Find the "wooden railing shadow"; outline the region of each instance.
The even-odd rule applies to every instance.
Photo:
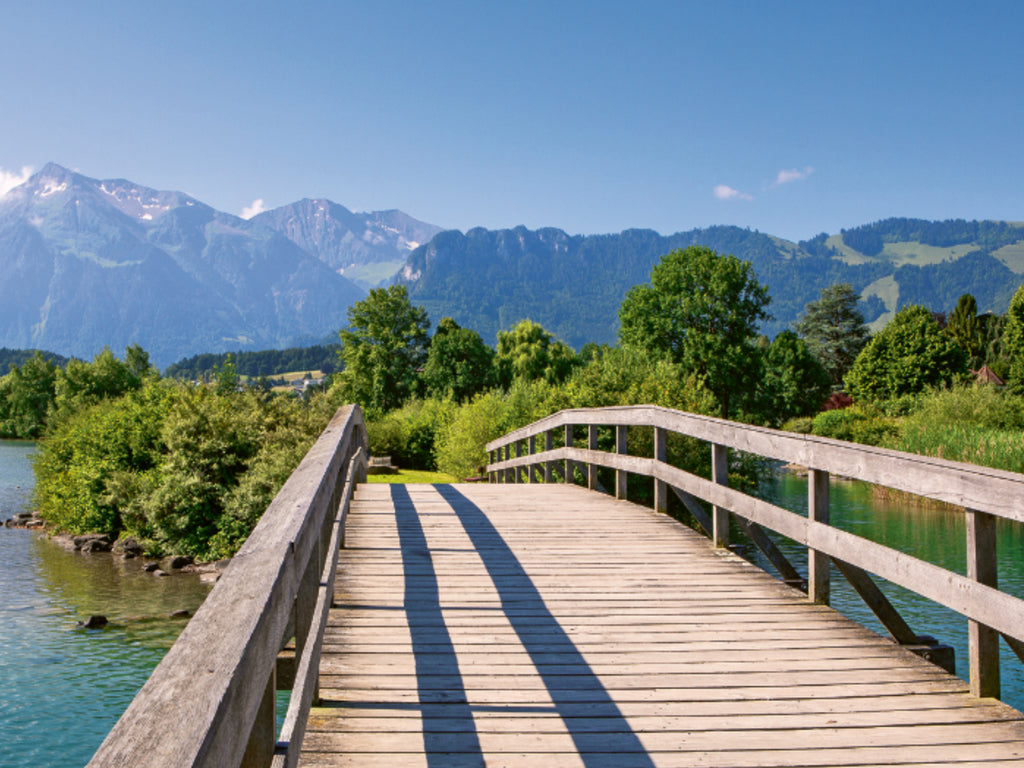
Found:
[[[365,480],[367,463],[366,430],[359,407],[347,406],[339,411],[267,509],[262,518],[204,602],[88,764],[89,768],[116,766],[157,768],[210,767],[296,766],[310,705],[316,697],[321,643],[332,598],[337,559],[354,484]],[[276,725],[275,701],[278,688],[291,687],[289,707],[279,736]],[[283,647],[294,643],[293,658],[281,656]]]
[[[996,519],[1024,522],[1024,475],[956,462],[764,428],[652,406],[631,406],[561,411],[487,444],[491,482],[580,482],[599,490],[598,468],[613,470],[615,496],[625,499],[628,474],[647,476],[653,480],[653,507],[664,512],[668,507],[668,491],[677,495],[717,547],[728,547],[730,515],[788,583],[805,588],[812,602],[830,603],[830,563],[847,579],[897,642],[953,672],[952,650],[912,631],[869,574],[873,574],[967,616],[970,689],[978,697],[1000,696],[999,636],[1024,662],[1024,600],[998,590],[996,571]],[[856,479],[958,506],[965,509],[967,564],[965,576],[829,525],[829,474]],[[808,516],[801,515],[728,487],[729,449],[809,468]],[[711,478],[699,477],[666,462],[667,435],[672,431],[710,444]],[[802,576],[775,545],[766,528],[808,548],[807,574]],[[630,429],[653,430],[653,449],[647,457],[628,455]],[[598,450],[600,432],[615,434],[613,451]],[[586,448],[575,446],[580,437],[586,438]],[[697,498],[711,505],[710,511],[703,509]]]

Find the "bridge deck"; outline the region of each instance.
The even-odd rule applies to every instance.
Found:
[[[322,704],[310,716],[301,764],[307,766],[371,766],[383,768],[462,766],[641,768],[653,766],[811,766],[896,765],[1018,766],[1024,764],[1024,717],[999,702],[971,698],[963,682],[824,607],[820,607],[735,556],[711,551],[706,541],[669,518],[635,505],[566,485],[503,485],[411,486],[362,485],[351,510],[320,672]]]

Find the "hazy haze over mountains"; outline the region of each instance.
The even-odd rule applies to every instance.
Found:
[[[881,324],[908,302],[948,311],[964,291],[975,294],[981,311],[1003,312],[1013,292],[1024,279],[1024,224],[890,219],[797,243],[736,226],[719,226],[668,235],[638,228],[617,234],[570,235],[558,228],[446,231],[396,210],[357,213],[326,199],[305,199],[246,219],[218,211],[186,194],[152,189],[123,179],[96,180],[51,163],[0,198],[0,348],[39,348],[89,359],[106,345],[119,354],[127,344],[140,343],[159,367],[196,353],[276,348],[321,342],[347,323],[346,309],[374,285],[393,280],[408,285],[413,302],[426,307],[434,324],[447,315],[493,342],[497,332],[526,317],[538,322],[572,345],[615,342],[618,306],[630,286],[648,281],[651,268],[668,251],[697,243],[751,261],[760,280],[769,286],[772,318],[762,329],[771,336],[788,327],[825,286],[848,281],[861,293],[866,319]]]
[[[400,264],[417,236],[428,236],[437,229],[395,212],[355,214],[328,202],[305,201],[246,220],[216,210],[183,193],[154,190],[126,180],[96,180],[50,163],[0,200],[0,347],[39,348],[90,358],[106,344],[119,354],[127,344],[140,343],[160,367],[193,352],[281,347],[320,340],[346,322],[346,308],[366,293],[340,272],[383,261]]]

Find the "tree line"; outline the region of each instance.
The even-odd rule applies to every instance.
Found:
[[[757,331],[770,311],[770,296],[747,262],[697,245],[669,252],[651,271],[649,282],[632,287],[619,306],[619,339],[615,345],[588,343],[578,352],[536,322],[524,318],[500,333],[493,349],[473,330],[443,317],[432,335],[427,311],[412,304],[404,285],[375,289],[349,309],[329,389],[304,401],[240,385],[237,368],[227,359],[205,386],[159,377],[142,348],[129,346],[122,361],[105,349],[90,363],[71,360],[63,370],[37,354],[0,379],[0,436],[41,438],[37,466],[37,505],[52,527],[72,531],[98,530],[139,537],[152,552],[180,552],[207,559],[232,554],[339,404],[356,401],[366,412],[372,451],[408,468],[437,469],[459,478],[475,475],[486,461],[483,445],[491,439],[560,409],[646,403],[765,425],[920,451],[950,451],[929,434],[930,425],[973,424],[978,428],[964,444],[964,459],[1014,468],[1019,454],[1003,437],[1024,427],[1024,286],[1016,292],[1005,317],[978,313],[975,298],[965,294],[947,316],[918,306],[904,307],[879,334],[869,334],[853,287],[840,283],[826,287],[793,327],[770,340]],[[709,454],[697,441],[675,435],[669,445],[669,460],[692,471],[707,473]],[[1007,381],[1005,390],[970,386],[971,374],[984,364]],[[757,467],[738,454],[730,475],[740,483],[757,481]],[[1009,445],[998,457],[978,452],[981,445]]]
[[[320,371],[326,374],[332,373],[337,365],[339,344],[325,344],[306,347],[298,347],[279,350],[241,351],[230,353],[204,353],[180,360],[164,369],[163,376],[186,380],[207,380],[230,361],[239,375],[251,379],[276,377],[286,373]]]

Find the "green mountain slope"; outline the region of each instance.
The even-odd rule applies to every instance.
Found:
[[[868,321],[884,321],[906,304],[922,304],[936,311],[949,311],[963,292],[974,293],[981,311],[1005,312],[1010,297],[1024,278],[1024,225],[1001,222],[929,221],[914,219],[890,219],[832,235],[825,234],[797,243],[738,227],[720,226],[663,236],[649,230],[629,230],[612,235],[571,236],[559,229],[469,230],[444,232],[414,251],[395,280],[407,284],[413,301],[424,306],[435,321],[448,315],[493,341],[499,331],[526,317],[538,322],[577,348],[588,341],[614,343],[619,303],[632,285],[647,282],[652,266],[667,252],[696,243],[749,260],[772,297],[772,318],[761,327],[770,337],[789,327],[825,286],[846,281],[862,292],[862,308]]]

